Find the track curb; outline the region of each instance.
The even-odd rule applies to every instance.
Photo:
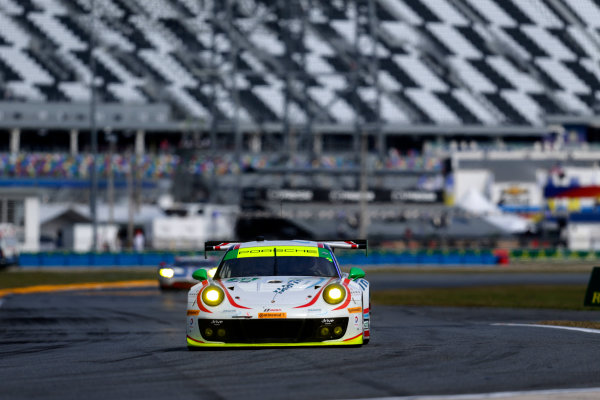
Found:
[[[97,290],[119,288],[130,288],[153,287],[158,287],[158,282],[155,280],[133,280],[129,281],[105,282],[96,282],[52,285],[39,285],[6,289],[0,289],[0,298],[14,294],[25,294],[49,292],[74,291],[81,290]]]

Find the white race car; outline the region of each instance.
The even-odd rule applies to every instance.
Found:
[[[365,272],[358,268],[352,268],[349,273],[342,273],[332,250],[336,248],[357,249],[367,249],[367,241],[312,241],[288,240],[284,241],[258,241],[242,243],[206,242],[205,250],[226,251],[213,278],[208,277],[205,269],[194,271],[194,278],[201,282],[191,288],[188,295],[187,318],[187,344],[189,349],[208,347],[301,346],[360,345],[368,343],[370,336],[370,307],[369,282],[364,279]]]

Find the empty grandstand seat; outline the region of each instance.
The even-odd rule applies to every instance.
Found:
[[[367,55],[375,47],[380,71],[378,80],[382,97],[380,114],[385,123],[467,124],[494,125],[506,123],[518,125],[540,125],[543,113],[590,115],[594,109],[594,94],[600,87],[599,48],[590,40],[588,31],[600,28],[600,5],[596,1],[564,0],[562,12],[549,0],[380,0],[374,5],[379,21],[375,42],[361,32],[360,47]],[[106,0],[97,5],[96,37],[98,41],[96,53],[97,70],[103,84],[98,88],[100,99],[129,103],[169,101],[178,115],[199,118],[233,118],[234,92],[229,81],[232,43],[240,48],[237,83],[241,98],[241,120],[268,122],[281,119],[285,72],[292,70],[305,76],[311,93],[307,100],[293,92],[289,97],[298,113],[295,123],[304,123],[309,109],[322,111],[321,119],[343,122],[374,119],[373,102],[365,98],[364,89],[358,94],[348,93],[354,88],[352,79],[355,30],[353,2],[314,1],[307,20],[305,40],[301,47],[307,51],[305,64],[287,58],[277,12],[264,1],[250,0],[240,9],[235,8],[232,31],[222,18],[213,19],[212,11],[191,0]],[[84,92],[89,80],[90,1],[57,0],[42,2],[4,0],[0,9],[0,70],[2,88],[16,98],[39,101],[86,101]],[[216,43],[215,60],[219,73],[214,76],[219,93],[214,117],[206,97],[198,93],[210,81],[204,71],[209,68],[211,40],[214,32]],[[365,70],[358,75],[359,87],[373,90]],[[225,7],[215,3],[218,17],[225,16]],[[43,55],[51,52],[57,55],[47,62]],[[573,18],[561,15],[566,10]]]

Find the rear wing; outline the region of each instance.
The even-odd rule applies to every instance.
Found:
[[[360,250],[365,249],[365,255],[368,255],[368,240],[358,239],[360,240],[315,240],[318,242],[329,245],[334,251],[336,248],[345,249],[355,249]]]
[[[241,243],[242,242],[237,242],[215,241],[208,241],[206,242],[205,243],[204,254],[205,260],[207,257],[207,252],[210,251],[226,251],[237,245]]]
[[[365,250],[365,255],[368,255],[368,240],[315,240],[315,242],[326,244],[333,249],[339,248],[342,249],[350,249]],[[227,251],[239,244],[242,242],[213,241],[206,241],[204,248],[204,252],[205,260],[207,257],[207,251]]]

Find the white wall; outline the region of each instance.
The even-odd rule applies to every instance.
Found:
[[[567,238],[568,248],[571,250],[600,250],[600,224],[590,223],[569,223],[567,230]]]
[[[35,252],[39,251],[40,243],[39,239],[40,237],[40,200],[36,197],[26,197],[24,203],[25,216],[24,221],[24,242],[21,249],[22,251],[31,252]]]
[[[72,230],[73,246],[73,250],[77,252],[86,252],[93,251],[92,246],[93,236],[92,238],[93,229],[93,225],[88,223],[79,223],[74,225]],[[106,249],[107,246],[110,251],[118,251],[117,238],[118,229],[116,225],[98,225],[97,232],[97,243],[98,247],[95,251],[102,251]],[[71,236],[69,233],[67,236]]]
[[[213,240],[231,240],[234,236],[235,214],[228,212],[225,207],[205,207],[203,215],[199,216],[157,218],[152,221],[152,248],[157,249],[169,250],[176,249],[204,249],[204,241]]]
[[[490,172],[486,170],[477,170],[459,170],[454,173],[454,196],[455,202],[459,202],[471,187],[476,189],[487,197],[487,188],[491,178]]]

